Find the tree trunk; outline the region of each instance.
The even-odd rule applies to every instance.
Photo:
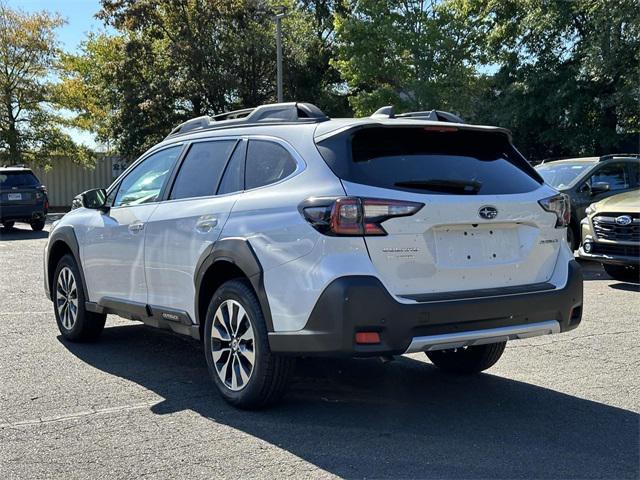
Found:
[[[10,92],[7,92],[6,96],[7,96],[6,104],[8,124],[8,130],[7,141],[9,148],[8,163],[12,165],[20,163],[21,157],[18,147],[18,134],[16,126],[16,119],[14,115]]]

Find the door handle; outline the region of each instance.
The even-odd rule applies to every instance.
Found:
[[[140,232],[144,227],[144,223],[140,222],[136,222],[129,225],[128,228],[130,232],[135,234],[136,233]]]
[[[217,218],[212,215],[204,215],[200,217],[196,223],[196,230],[201,233],[207,233],[217,226],[218,222]]]

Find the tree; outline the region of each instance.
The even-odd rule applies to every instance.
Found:
[[[429,110],[434,108],[454,110],[464,115],[472,113],[480,82],[472,62],[476,53],[473,39],[463,19],[439,2],[426,0],[353,0],[349,15],[339,14],[336,19],[338,48],[337,57],[333,63],[346,81],[350,91],[350,104],[358,114],[369,114],[381,106],[391,104],[401,109],[418,110]]]
[[[336,14],[345,16],[349,14],[349,4],[338,0],[298,0],[295,6],[295,12],[285,25],[286,45],[295,45],[299,50],[298,55],[292,55],[290,51],[286,51],[284,73],[286,98],[312,102],[318,106],[330,116],[350,116],[352,111],[348,103],[344,81],[332,61],[337,54],[334,18]]]
[[[74,125],[92,130],[102,141],[111,143],[119,153],[129,157],[136,156],[160,140],[177,124],[190,118],[275,102],[276,53],[272,3],[267,0],[102,0],[102,9],[98,15],[116,34],[89,36],[78,54],[62,56],[62,84],[58,95],[76,114]],[[329,63],[334,53],[333,11],[340,5],[332,0],[284,0],[289,13],[283,21],[284,75],[285,99],[314,102],[331,114],[349,113],[345,94],[340,89],[343,83],[338,73]]]
[[[11,9],[0,1],[0,159],[13,163],[46,163],[55,155],[73,155],[77,160],[85,161],[90,158],[90,152],[86,149],[75,145],[70,136],[62,131],[65,124],[64,118],[56,113],[52,77],[58,54],[55,30],[64,23],[59,16],[43,12],[31,14]]]
[[[540,0],[478,1],[455,0],[448,3],[447,7],[468,19],[469,27],[484,48],[484,60],[497,66],[498,70],[491,80],[490,91],[478,111],[478,116],[488,123],[502,124],[514,130],[516,143],[532,158],[601,154],[619,151],[637,151],[640,127],[640,10],[636,0],[574,0],[569,2]]]

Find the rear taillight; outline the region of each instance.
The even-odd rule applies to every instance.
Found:
[[[557,228],[565,228],[570,222],[570,217],[571,213],[570,206],[570,201],[568,195],[562,193],[540,200],[539,203],[544,210],[555,213],[557,218],[555,226]]]
[[[413,215],[425,205],[421,203],[395,200],[354,197],[340,197],[338,198],[312,198],[307,200],[300,205],[300,210],[304,217],[315,229],[324,234],[335,236],[363,236],[388,235],[382,226],[383,222],[392,218]]]

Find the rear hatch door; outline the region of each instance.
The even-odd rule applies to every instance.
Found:
[[[36,176],[31,172],[27,170],[5,170],[0,172],[0,203],[5,206],[20,205],[32,205],[36,203],[36,198],[37,188],[40,184]]]
[[[344,162],[343,167],[327,162],[342,179],[346,193],[351,196],[402,200],[424,203],[415,215],[389,219],[383,223],[387,236],[364,236],[369,254],[382,280],[393,294],[417,298],[425,294],[482,290],[544,283],[551,277],[558,253],[563,230],[555,228],[556,215],[546,211],[538,204],[543,186],[537,174],[510,144],[508,136],[504,132],[466,130],[462,128],[402,127],[375,126],[348,133],[348,147],[341,149],[341,160],[334,156],[333,161]],[[318,146],[324,157],[323,148],[337,148],[335,139]]]

